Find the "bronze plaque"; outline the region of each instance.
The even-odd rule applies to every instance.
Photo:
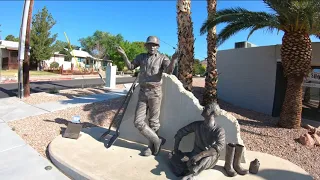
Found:
[[[67,128],[64,133],[63,136],[65,138],[78,139],[80,134],[80,132],[82,128],[82,124],[74,123],[69,122]]]

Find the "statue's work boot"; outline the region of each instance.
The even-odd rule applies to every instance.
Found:
[[[236,144],[235,150],[235,154],[233,163],[233,167],[236,172],[241,175],[244,175],[248,173],[248,170],[244,169],[241,165],[241,159],[243,154],[244,148],[244,146],[239,144]]]
[[[233,165],[235,150],[235,144],[229,143],[228,143],[226,147],[225,162],[224,168],[226,172],[229,177],[233,177],[237,175],[236,171],[233,169]]]
[[[147,138],[153,145],[153,150],[154,148],[153,154],[157,156],[160,151],[162,143],[162,141],[157,135],[149,126],[145,126],[140,132],[143,136]]]
[[[153,145],[152,142],[149,141],[149,143],[148,147],[144,150],[143,149],[142,155],[144,156],[148,156],[152,155],[153,150],[152,149]]]

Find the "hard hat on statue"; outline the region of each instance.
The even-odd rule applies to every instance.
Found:
[[[157,44],[159,47],[160,45],[158,37],[154,36],[149,36],[146,41],[146,44],[150,43]]]

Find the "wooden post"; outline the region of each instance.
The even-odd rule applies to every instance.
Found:
[[[30,82],[29,78],[30,62],[29,52],[30,46],[30,27],[32,18],[32,14],[33,8],[34,0],[30,0],[30,5],[28,13],[27,25],[26,32],[25,50],[23,66],[23,81],[24,93],[24,97],[26,97],[30,96]]]

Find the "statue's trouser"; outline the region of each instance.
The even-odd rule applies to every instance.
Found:
[[[144,88],[140,88],[139,96],[135,114],[135,118],[134,123],[135,127],[145,136],[149,134],[143,134],[142,131],[149,127],[152,129],[158,138],[158,131],[160,127],[160,122],[159,122],[161,103],[162,96],[161,87],[157,87],[159,88],[150,88],[152,89]],[[154,143],[155,145],[155,142],[151,141],[150,138],[151,138],[151,134],[150,133],[150,137],[146,137],[149,141],[149,145],[147,150],[146,155],[150,155],[151,153],[151,148]],[[145,121],[147,114],[147,109],[149,112],[149,119],[148,117],[149,126],[148,125]]]
[[[214,167],[218,161],[219,157],[219,154],[215,154],[217,155],[205,157],[198,161],[197,163],[192,165],[188,167],[189,173],[187,174],[192,174],[194,176],[198,175],[200,173],[205,170],[210,169]],[[192,152],[188,153],[183,153],[190,159],[195,155],[197,154],[195,153]]]
[[[151,89],[141,88],[139,94],[139,96],[135,114],[135,118],[134,123],[135,127],[139,130],[141,130],[147,125],[145,121],[147,113],[147,108],[149,111],[149,116],[148,120],[150,128],[155,131],[155,132],[159,130],[160,126],[159,118],[160,116],[160,111],[162,95],[161,88],[157,88]]]

